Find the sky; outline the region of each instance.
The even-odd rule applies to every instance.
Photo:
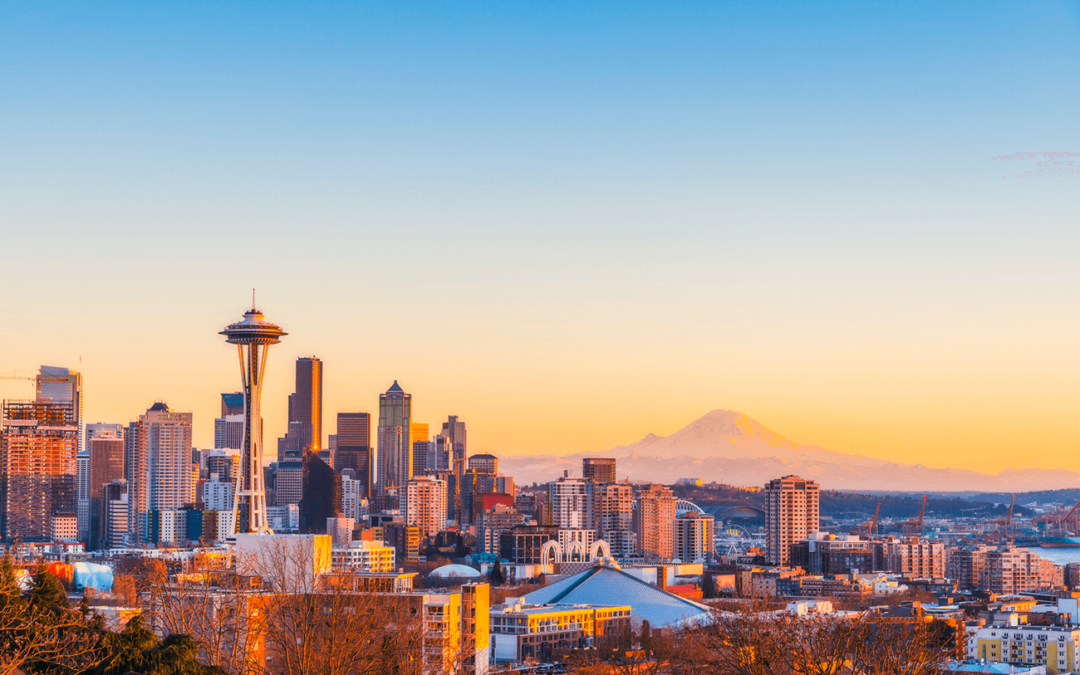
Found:
[[[378,395],[396,380],[413,395],[415,419],[435,427],[451,413],[468,422],[470,450],[508,454],[598,451],[675,431],[713,408],[739,410],[794,441],[899,461],[997,471],[1009,467],[1074,467],[1080,458],[1079,155],[1014,155],[1021,152],[1080,153],[1080,5],[1075,0],[1030,2],[732,3],[722,2],[314,3],[19,3],[0,0],[0,371],[31,371],[43,363],[82,369],[87,421],[128,422],[158,400],[195,415],[195,444],[209,448],[220,394],[240,385],[235,353],[217,333],[249,307],[253,287],[261,310],[290,334],[271,352],[263,403],[269,440],[283,433],[295,357],[313,355],[325,360],[327,433],[338,411],[377,411]],[[0,379],[0,397],[27,398],[31,383]]]

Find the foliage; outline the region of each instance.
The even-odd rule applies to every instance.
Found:
[[[130,672],[142,675],[224,675],[225,671],[218,667],[202,665],[198,660],[199,643],[188,635],[173,634],[161,640],[147,626],[142,616],[135,615],[120,633],[106,633],[104,640],[107,656],[95,667],[87,671],[85,675],[125,675]]]
[[[501,567],[500,561],[496,560],[496,561],[488,576],[492,586],[499,586],[503,584],[505,580]]]

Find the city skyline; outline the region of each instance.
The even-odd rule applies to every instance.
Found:
[[[1075,2],[838,7],[694,3],[663,9],[600,3],[587,9],[566,3],[491,12],[481,7],[290,7],[260,15],[209,6],[11,7],[0,31],[0,63],[10,63],[0,123],[19,132],[4,140],[0,208],[9,258],[0,274],[0,372],[56,364],[86,374],[86,421],[127,422],[159,399],[194,413],[197,445],[209,448],[218,393],[235,390],[230,355],[208,336],[233,319],[252,289],[293,336],[267,367],[266,443],[284,435],[292,360],[314,354],[326,363],[324,425],[339,411],[376,413],[377,396],[396,379],[416,395],[416,420],[434,423],[452,413],[470,421],[473,450],[512,454],[596,452],[674,430],[712,409],[740,410],[800,441],[843,452],[942,466],[1058,468],[1070,462],[1080,441],[1075,260],[1079,92],[1072,86],[1080,57],[1063,47],[1080,39],[1080,11]],[[27,398],[23,383],[0,380],[0,399]],[[171,316],[167,332],[149,314],[164,305]],[[40,301],[65,297],[63,313]],[[237,250],[257,264],[237,265]]]

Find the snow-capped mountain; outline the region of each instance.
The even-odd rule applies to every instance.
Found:
[[[662,437],[650,434],[634,444],[614,448],[608,452],[568,455],[500,456],[501,471],[513,476],[520,485],[552,480],[567,470],[580,476],[582,458],[588,456],[617,457],[618,479],[672,483],[681,478],[697,478],[737,485],[758,486],[773,478],[795,473],[818,482],[824,489],[930,491],[1021,491],[1080,487],[1080,473],[1066,470],[1007,469],[995,475],[961,469],[939,469],[917,464],[901,464],[859,455],[837,453],[815,446],[795,443],[743,414],[734,411],[714,410],[669,436]]]

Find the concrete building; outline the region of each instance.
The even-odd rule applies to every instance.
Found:
[[[609,483],[594,485],[593,528],[597,530],[598,537],[609,543],[614,557],[633,557],[637,552],[637,535],[634,529],[634,497],[633,486],[628,483]]]
[[[87,503],[88,525],[85,538],[88,550],[95,550],[99,547],[101,539],[102,490],[105,485],[125,477],[125,457],[123,436],[112,430],[98,430],[91,436],[88,429],[87,472]]]
[[[684,563],[690,563],[698,561],[711,562],[715,556],[714,543],[715,525],[713,516],[704,515],[694,511],[690,511],[676,518],[673,523],[673,557]]]
[[[371,414],[364,412],[346,413],[337,414],[337,446],[334,457],[334,469],[340,473],[346,469],[354,470],[354,479],[361,482],[363,487],[362,498],[370,499],[372,486],[371,463],[372,448],[371,439]]]
[[[102,510],[101,517],[102,529],[100,538],[97,545],[101,549],[119,548],[126,547],[129,541],[128,515],[129,516],[127,485],[126,479],[119,479],[103,486],[102,495]]]
[[[127,474],[130,513],[129,518],[133,541],[150,541],[148,515],[151,510],[168,511],[179,509],[194,502],[194,484],[192,477],[191,449],[192,445],[192,414],[171,411],[165,403],[160,402],[155,404],[129,428],[125,444],[125,470]]]
[[[500,536],[500,558],[512,564],[538,564],[543,562],[543,555],[544,545],[550,541],[558,542],[558,528],[550,526],[528,525],[521,525],[502,532]]]
[[[365,491],[363,481],[355,478],[354,470],[346,468],[341,472],[342,508],[343,514],[357,521],[364,519],[369,513],[368,502],[364,495]]]
[[[662,561],[670,561],[674,556],[673,536],[676,517],[676,499],[670,489],[660,485],[652,485],[638,495],[637,532],[640,552],[647,560]]]
[[[215,472],[210,474],[209,479],[202,483],[202,496],[203,508],[207,510],[220,511],[231,510],[234,505],[234,498],[233,494],[234,484],[224,479]]]
[[[278,463],[275,481],[275,506],[285,506],[299,504],[303,496],[303,461],[294,457]]]
[[[346,571],[381,573],[395,571],[395,551],[393,547],[386,545],[384,541],[363,540],[352,541],[346,546],[334,546],[332,553],[333,570]]]
[[[606,649],[629,646],[631,635],[631,607],[627,605],[589,605],[552,603],[547,605],[524,605],[515,597],[503,604],[492,606],[490,613],[490,628],[495,664],[515,664],[530,660],[546,663],[552,662],[556,653],[585,648]]]
[[[80,442],[77,410],[74,403],[62,400],[39,399],[31,401],[3,401],[3,427],[0,433],[0,535],[6,543],[18,539],[24,542],[47,541],[51,536],[52,517],[59,513],[77,513],[76,486],[77,453]]]
[[[968,658],[1008,664],[1045,666],[1051,672],[1073,672],[1080,667],[1080,626],[1043,626],[997,623],[976,628],[968,633],[966,648]]]
[[[583,469],[582,476],[586,479],[598,484],[611,483],[616,482],[616,460],[613,458],[583,458]]]
[[[415,476],[409,480],[405,487],[403,508],[406,524],[419,526],[421,537],[433,537],[446,527],[447,513],[447,490],[445,482],[426,476]]]
[[[890,540],[883,542],[884,550],[884,570],[909,577],[940,578],[945,576],[946,560],[946,551],[943,543],[913,538],[907,538],[900,540]]]
[[[494,474],[498,474],[498,460],[497,456],[489,454],[476,454],[468,458],[467,463],[467,470],[474,470],[485,473]]]
[[[477,520],[477,548],[484,553],[499,555],[500,551],[502,533],[511,529],[516,526],[525,524],[526,516],[517,512],[513,507],[509,507],[503,504],[496,504],[491,508],[481,512]]]
[[[559,529],[591,529],[594,523],[593,512],[593,492],[595,484],[586,479],[565,475],[557,480],[548,483],[548,507],[550,511],[550,522],[546,523]]]
[[[448,416],[448,421],[443,423],[441,434],[449,441],[452,452],[451,460],[453,472],[459,476],[464,474],[467,454],[467,435],[466,424],[456,416]]]
[[[787,566],[790,560],[790,548],[792,544],[809,536],[820,529],[819,510],[819,485],[813,481],[805,480],[798,476],[787,476],[769,482],[765,487],[766,517],[766,560],[770,565]]]

